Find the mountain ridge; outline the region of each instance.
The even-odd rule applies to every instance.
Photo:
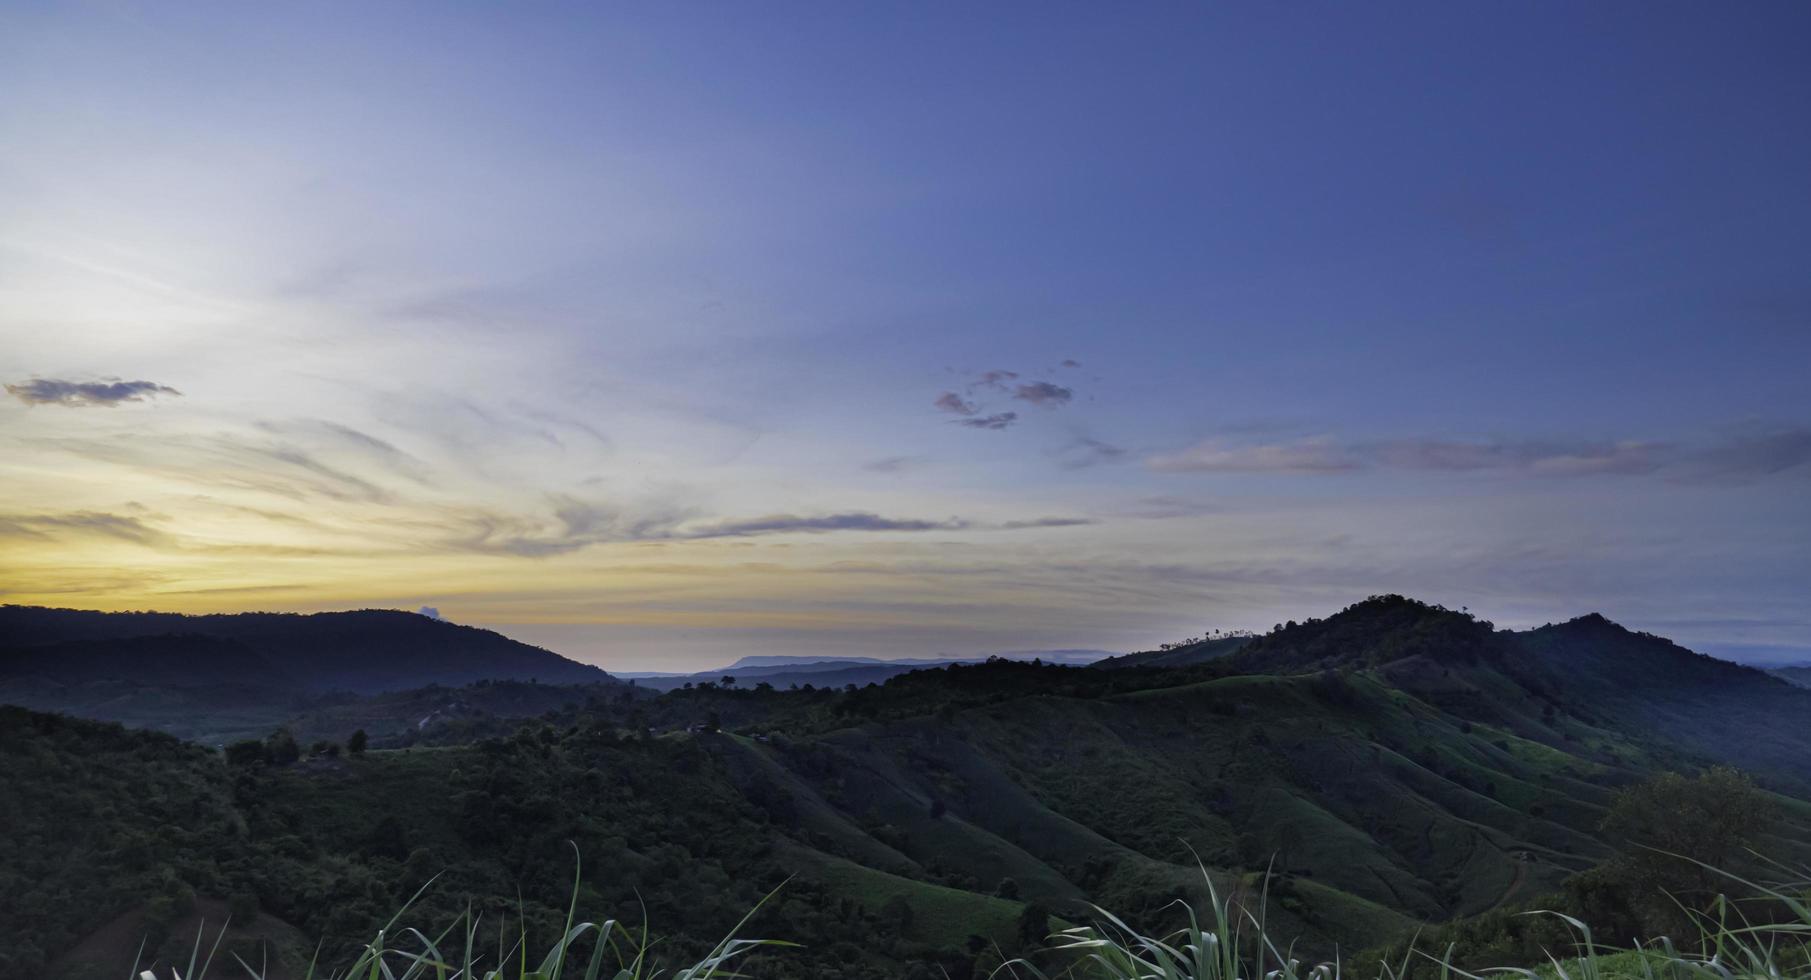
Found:
[[[312,613],[255,612],[199,615],[156,612],[101,612],[6,604],[0,612],[0,676],[16,678],[30,672],[90,680],[99,660],[139,669],[138,681],[151,684],[157,677],[142,673],[150,664],[127,664],[132,647],[161,646],[167,654],[184,643],[218,654],[220,641],[238,644],[244,655],[236,676],[218,678],[223,683],[270,677],[274,686],[292,685],[311,692],[342,690],[363,693],[401,690],[435,684],[464,684],[482,680],[535,680],[553,683],[616,683],[609,673],[491,631],[395,610],[359,610]],[[231,658],[216,661],[224,671],[235,667]]]

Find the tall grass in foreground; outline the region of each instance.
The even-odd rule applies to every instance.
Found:
[[[1437,952],[1412,949],[1400,962],[1303,964],[1292,945],[1267,931],[1261,897],[1257,913],[1220,894],[1203,868],[1209,897],[1206,920],[1183,901],[1189,924],[1162,937],[1143,934],[1108,911],[1095,906],[1097,924],[1058,931],[1041,957],[1045,968],[1021,957],[1002,964],[992,976],[1053,980],[1346,980],[1400,980],[1432,974],[1442,980],[1514,977],[1529,980],[1811,980],[1811,881],[1799,880],[1768,886],[1718,872],[1749,889],[1755,898],[1740,901],[1719,897],[1709,913],[1690,913],[1699,935],[1682,946],[1666,936],[1627,950],[1598,943],[1587,923],[1557,912],[1529,912],[1561,918],[1574,936],[1570,949],[1548,950],[1546,963],[1492,966],[1476,973],[1453,966],[1453,948]],[[342,969],[320,970],[311,962],[303,980],[654,980],[669,976],[650,956],[653,946],[645,923],[639,931],[618,920],[578,921],[576,879],[563,933],[542,955],[530,956],[526,934],[490,958],[476,948],[480,917],[468,911],[435,938],[398,923],[419,892]],[[771,892],[701,959],[671,972],[671,980],[725,980],[739,976],[738,963],[757,948],[795,946],[782,940],[737,938]],[[203,956],[200,932],[186,970],[171,969],[169,979],[133,967],[135,980],[205,980],[220,939]],[[250,980],[265,980],[268,970],[234,957]],[[1766,912],[1757,922],[1743,909]]]
[[[1066,965],[1057,976],[1091,980],[1342,980],[1346,976],[1393,980],[1432,972],[1442,980],[1491,976],[1557,980],[1811,980],[1811,887],[1811,881],[1798,880],[1770,887],[1718,872],[1751,890],[1756,897],[1743,903],[1719,896],[1711,913],[1688,912],[1698,931],[1697,942],[1682,946],[1666,936],[1632,949],[1617,949],[1598,943],[1587,923],[1557,912],[1527,912],[1559,917],[1575,937],[1571,949],[1549,950],[1544,964],[1501,965],[1470,973],[1452,965],[1453,948],[1436,953],[1412,949],[1402,961],[1360,965],[1337,961],[1304,966],[1291,945],[1268,933],[1263,916],[1220,896],[1208,877],[1209,920],[1205,922],[1184,902],[1189,924],[1161,938],[1143,934],[1097,906],[1098,924],[1067,929],[1054,935],[1052,949]],[[1049,975],[1025,959],[1005,963],[1000,972],[1048,979]],[[1768,916],[1756,922],[1742,911],[1762,903]]]
[[[617,919],[582,921],[577,918],[579,874],[577,864],[568,915],[559,938],[540,956],[531,955],[525,930],[505,949],[500,928],[494,959],[477,944],[481,916],[469,910],[433,938],[412,927],[397,928],[405,913],[434,882],[428,882],[363,946],[351,963],[339,968],[322,968],[318,948],[302,980],[564,980],[655,980],[669,975],[652,954],[658,941],[651,938],[645,921],[639,930]],[[738,934],[774,893],[760,900],[704,957],[671,973],[672,980],[723,980],[736,976],[735,963],[760,947],[795,945],[781,940],[739,938]],[[129,980],[205,980],[227,928],[224,923],[203,958],[203,936],[199,929],[186,972],[171,966],[169,979],[135,965]],[[255,966],[234,954],[234,958],[250,980],[267,980],[268,963]]]

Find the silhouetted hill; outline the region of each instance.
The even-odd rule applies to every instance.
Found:
[[[1628,630],[1595,613],[1564,623],[1512,635],[1521,654],[1539,670],[1555,700],[1574,713],[1616,725],[1623,730],[1673,742],[1693,751],[1749,768],[1790,772],[1811,781],[1811,690],[1797,687],[1762,670],[1696,653],[1665,638]]]
[[[1374,596],[1326,618],[1289,623],[1254,640],[1239,650],[1232,661],[1244,672],[1293,673],[1332,668],[1369,668],[1423,656],[1444,664],[1473,663],[1496,660],[1505,648],[1490,624],[1464,614],[1397,595]]]
[[[1393,595],[1373,597],[1323,619],[1288,624],[1251,642],[1224,662],[1227,670],[1249,674],[1370,671],[1399,689],[1473,721],[1500,725],[1525,738],[1555,743],[1556,715],[1696,755],[1811,781],[1811,727],[1796,720],[1811,717],[1811,693],[1764,671],[1694,652],[1664,638],[1628,630],[1596,613],[1529,631],[1500,631],[1468,614]]]
[[[202,682],[294,687],[302,690],[372,692],[413,688],[431,684],[460,685],[480,680],[536,680],[547,683],[592,683],[612,680],[606,672],[491,632],[398,611],[370,610],[309,614],[253,613],[195,616],[150,612],[107,613],[38,607],[0,606],[0,677],[42,676],[67,680],[129,680],[136,683],[181,686]]]
[[[80,684],[111,681],[141,685],[206,686],[231,682],[246,686],[275,688],[298,683],[298,679],[242,641],[192,633],[122,637],[115,639],[83,639],[12,649],[0,655],[0,675],[12,680],[32,679],[61,684]]]

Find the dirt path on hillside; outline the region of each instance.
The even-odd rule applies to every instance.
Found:
[[[1516,859],[1514,873],[1511,882],[1497,902],[1491,908],[1497,908],[1507,903],[1512,895],[1525,884],[1527,877],[1527,866],[1529,862],[1524,859]]]

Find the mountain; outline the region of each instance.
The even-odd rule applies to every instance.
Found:
[[[1468,615],[1398,596],[1377,596],[1325,619],[1292,624],[1257,638],[1226,659],[1226,668],[1243,673],[1288,674],[1365,671],[1435,706],[1548,743],[1555,715],[1639,741],[1651,754],[1662,749],[1761,770],[1811,786],[1811,731],[1794,719],[1811,716],[1811,693],[1758,669],[1693,652],[1662,637],[1628,630],[1595,613],[1528,631],[1501,631]]]
[[[298,615],[258,613],[200,616],[159,613],[104,613],[32,607],[0,606],[0,702],[151,728],[213,744],[263,735],[302,712],[319,712],[336,703],[342,715],[362,714],[384,731],[419,720],[418,703],[449,699],[430,690],[417,699],[352,708],[363,696],[493,680],[539,681],[548,684],[617,685],[606,672],[487,631],[399,612],[368,611]],[[543,693],[531,698],[501,697],[501,690],[465,699],[469,714],[498,710],[531,714],[587,698],[584,693]]]
[[[605,671],[489,631],[398,611],[370,610],[308,614],[252,613],[195,616],[150,612],[108,613],[9,605],[0,608],[0,677],[37,676],[65,682],[105,679],[184,686],[199,680],[198,671],[215,683],[294,685],[309,691],[379,692],[436,684],[457,685],[486,679],[533,680],[549,683],[598,683],[612,680]]]

